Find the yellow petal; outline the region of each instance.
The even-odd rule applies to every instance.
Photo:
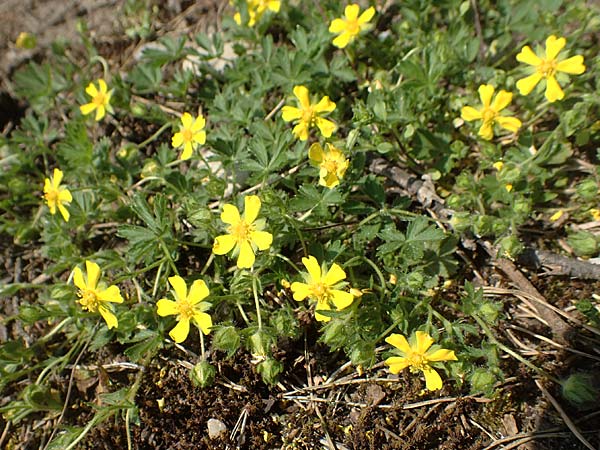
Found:
[[[115,315],[104,305],[99,305],[98,310],[101,315],[105,321],[107,325],[108,329],[117,328],[118,326],[118,321]]]
[[[244,197],[244,219],[248,224],[252,224],[256,219],[260,210],[261,206],[261,202],[259,197],[254,195]]]
[[[306,110],[306,109],[310,108],[310,104],[309,93],[308,89],[304,86],[302,85],[298,85],[293,88],[293,92],[299,101],[302,109]]]
[[[328,96],[324,96],[313,108],[313,111],[317,113],[326,112],[331,112],[336,109],[336,104],[332,101],[330,100]]]
[[[335,130],[336,129],[336,125],[332,122],[328,120],[318,117],[317,117],[315,121],[317,126],[321,132],[324,137],[329,138]]]
[[[237,262],[237,268],[251,268],[255,261],[255,257],[254,252],[249,242],[245,241],[240,244],[240,251]]]
[[[582,74],[585,70],[585,66],[583,63],[584,58],[580,55],[577,55],[570,58],[564,60],[557,63],[556,71],[571,74]]]
[[[461,118],[466,121],[470,121],[477,120],[482,118],[482,116],[481,112],[474,108],[470,106],[466,106],[462,108],[461,113]]]
[[[183,145],[183,140],[184,142],[183,135],[181,132],[176,132],[172,137],[172,146],[173,148],[177,148]]]
[[[323,150],[320,144],[319,143],[315,143],[310,146],[308,154],[309,159],[314,163],[317,164],[321,163],[323,159]]]
[[[88,86],[86,87],[85,92],[92,98],[97,96],[98,92],[98,91],[93,82],[90,82]]]
[[[499,112],[505,108],[511,103],[513,94],[504,90],[500,90],[494,99],[492,103],[491,107],[495,112]]]
[[[157,314],[162,317],[171,315],[175,315],[179,314],[179,309],[177,303],[173,301],[162,298],[157,303]]]
[[[98,281],[100,277],[100,269],[98,265],[94,262],[86,261],[87,284],[88,289],[95,289]]]
[[[173,339],[173,341],[177,343],[181,343],[185,341],[189,333],[189,319],[184,319],[182,318],[173,329],[169,332],[169,336]]]
[[[106,94],[108,89],[107,90],[107,85],[104,79],[98,79],[98,83],[100,90],[101,93]]]
[[[532,91],[542,78],[542,75],[537,72],[529,76],[521,79],[516,82],[516,86],[520,93],[522,95],[526,96]]]
[[[302,301],[307,297],[310,295],[310,286],[304,283],[297,282],[293,282],[290,287],[293,293],[293,296],[294,300],[298,301]]]
[[[308,138],[308,123],[302,121],[296,125],[293,129],[292,131],[295,136],[300,140],[305,142]]]
[[[69,221],[70,215],[69,211],[60,203],[57,204],[59,205],[57,205],[63,219],[67,222]]]
[[[259,250],[263,251],[268,249],[272,245],[273,238],[272,234],[264,231],[253,231],[251,238],[252,242],[257,246]]]
[[[564,93],[554,76],[549,76],[546,80],[546,87],[545,96],[549,102],[553,102],[557,100],[560,100],[564,98]]]
[[[375,13],[375,9],[374,7],[370,7],[362,13],[358,19],[358,23],[360,24],[364,24],[370,21],[373,17]]]
[[[235,13],[233,18],[237,25],[241,25],[241,15],[238,11],[238,13]]]
[[[284,106],[282,109],[282,116],[283,120],[287,122],[292,121],[298,119],[303,116],[302,115],[302,111],[299,109],[295,107],[289,106]]]
[[[392,374],[397,374],[406,368],[410,365],[409,361],[405,358],[396,356],[394,357],[390,357],[385,360],[384,363],[389,366],[389,369]]]
[[[517,54],[516,59],[520,62],[534,66],[538,66],[542,62],[540,58],[535,54],[529,46],[524,46],[519,54]]]
[[[52,182],[49,178],[45,178],[43,192],[46,193],[53,191],[54,189]]]
[[[55,168],[53,172],[52,183],[54,188],[57,190],[63,178],[63,173],[60,169],[56,168]]]
[[[321,268],[317,260],[314,256],[304,257],[303,256],[302,261],[303,265],[305,266],[308,272],[310,278],[310,282],[317,283],[321,281]]]
[[[232,235],[222,235],[215,238],[213,245],[212,252],[217,255],[224,255],[231,251],[234,247],[237,241]]]
[[[205,118],[201,115],[199,115],[193,123],[191,127],[192,134],[193,133],[197,133],[205,127],[206,122]]]
[[[435,370],[431,368],[422,369],[426,382],[426,388],[431,391],[437,390],[442,388],[442,381],[440,376]]]
[[[270,0],[267,5],[268,9],[274,12],[279,12],[280,8],[280,0]]]
[[[425,356],[428,361],[447,361],[452,360],[456,362],[457,358],[455,354],[454,351],[446,349],[439,349]]]
[[[340,281],[346,278],[346,275],[344,271],[338,264],[334,263],[328,271],[324,278],[324,283],[331,287]]]
[[[73,272],[73,281],[76,287],[80,289],[80,290],[84,290],[88,288],[85,282],[83,274],[80,268],[76,266]]]
[[[200,329],[204,335],[208,335],[212,326],[212,320],[210,315],[206,313],[201,312],[194,315],[193,318],[194,322]]]
[[[186,112],[181,116],[181,122],[183,126],[183,128],[188,129],[190,129],[192,125],[194,120],[191,114]]]
[[[359,5],[357,4],[350,4],[345,7],[344,15],[347,20],[356,20],[358,17],[359,9]]]
[[[491,103],[491,101],[494,91],[494,87],[491,85],[481,85],[478,89],[479,95],[482,103],[484,107],[489,107]]]
[[[559,52],[563,49],[566,44],[565,38],[558,38],[552,35],[547,38],[546,43],[546,60],[555,60]]]
[[[345,48],[351,40],[353,36],[353,35],[345,31],[344,31],[337,37],[332,41],[332,44],[336,47],[340,48],[341,49]]]
[[[176,300],[183,300],[187,299],[187,287],[185,282],[183,278],[177,275],[168,278],[169,282],[174,290]]]
[[[193,152],[193,146],[191,142],[185,142],[183,151],[180,156],[179,159],[183,161],[187,160],[192,156]]]
[[[517,132],[522,124],[520,120],[514,117],[497,116],[495,120],[501,127],[506,129],[512,132]]]
[[[72,200],[72,196],[69,190],[65,189],[64,189],[60,191],[58,196],[58,200],[63,203],[70,203]]]
[[[192,138],[194,143],[201,144],[201,145],[205,143],[206,141],[206,133],[205,131],[202,131],[195,133]]]
[[[124,301],[121,295],[120,290],[117,286],[111,285],[107,289],[98,292],[98,297],[101,301],[108,302],[117,303],[121,303]]]
[[[402,352],[406,354],[410,353],[412,351],[410,346],[407,340],[403,335],[394,333],[386,337],[385,341],[389,344],[397,348]]]
[[[204,281],[202,280],[195,280],[190,287],[190,291],[188,296],[188,300],[191,305],[197,304],[209,295],[209,290]]]
[[[415,334],[416,343],[415,341],[415,352],[423,356],[431,346],[435,340],[427,333],[422,331],[417,331]]]
[[[80,110],[83,115],[87,115],[94,111],[96,108],[96,104],[92,103],[88,103],[80,106]]]
[[[333,303],[338,310],[342,310],[348,307],[354,301],[354,297],[351,293],[339,290],[331,290]]]
[[[221,214],[221,220],[225,223],[231,225],[237,225],[241,220],[240,216],[239,211],[235,205],[231,204],[226,204],[223,206],[223,210]]]
[[[491,140],[493,137],[493,131],[492,124],[489,122],[484,122],[480,128],[478,132],[478,135],[482,137],[483,139],[487,140]]]
[[[331,319],[331,317],[320,314],[318,310],[315,310],[315,319],[320,322],[329,322]],[[326,310],[330,309],[326,307],[325,311]],[[325,309],[322,309],[320,310],[324,310]]]
[[[97,121],[103,120],[102,119],[105,115],[106,110],[104,106],[102,105],[98,105],[96,109],[95,121],[96,120]]]
[[[329,27],[328,31],[332,33],[340,33],[346,29],[346,22],[339,18],[335,18],[331,23]]]

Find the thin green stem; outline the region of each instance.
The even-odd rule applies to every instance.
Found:
[[[137,143],[137,148],[140,149],[144,148],[144,147],[158,138],[167,128],[171,127],[171,124],[167,122],[162,126],[152,135],[144,141],[138,144]]]

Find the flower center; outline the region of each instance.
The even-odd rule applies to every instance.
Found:
[[[99,300],[97,294],[94,290],[86,289],[84,290],[79,290],[78,295],[80,298],[79,302],[84,310],[87,310],[91,312],[97,312],[99,304]]]
[[[406,357],[410,364],[411,370],[423,370],[428,368],[429,366],[427,361],[422,354],[411,352]]]
[[[313,108],[311,107],[308,108],[303,110],[301,120],[306,123],[309,124],[311,124],[313,120],[314,115]]]
[[[56,190],[52,190],[44,194],[44,196],[47,201],[49,205],[52,204],[56,204],[58,200],[59,196],[59,192]]]
[[[353,19],[355,20],[347,20],[346,23],[346,29],[349,34],[354,35],[358,34],[360,30],[360,26],[357,19]]]
[[[98,94],[93,98],[92,103],[96,105],[97,106],[103,106],[106,102],[106,97],[104,93],[100,92],[98,92]]]
[[[246,241],[250,239],[250,235],[254,230],[254,225],[250,224],[243,220],[240,220],[240,222],[230,227],[229,233],[235,237],[238,242],[242,242]]]
[[[321,165],[324,168],[330,173],[337,173],[338,168],[338,164],[337,161],[333,160],[324,160]]]
[[[177,303],[178,305],[179,313],[182,319],[191,319],[194,315],[194,309],[192,305],[186,300],[188,299],[182,300],[180,299]]]
[[[554,75],[556,71],[556,61],[553,59],[547,60],[543,59],[537,67],[537,72],[541,74],[544,77],[549,77]]]
[[[485,107],[482,112],[482,118],[484,122],[493,122],[496,116],[497,116],[497,112],[490,107]]]
[[[323,283],[316,283],[312,285],[312,293],[315,298],[320,302],[326,300],[330,297],[330,293],[329,286]]]
[[[185,128],[181,131],[183,138],[184,142],[191,142],[193,138],[193,135],[191,130],[187,128]]]

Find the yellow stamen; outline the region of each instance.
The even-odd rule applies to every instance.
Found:
[[[537,67],[537,72],[543,76],[543,77],[547,78],[554,75],[556,71],[556,60],[553,59],[549,60],[542,59],[540,63]]]
[[[85,289],[87,290],[79,290],[78,295],[80,298],[79,302],[84,310],[87,310],[91,312],[97,312],[99,304],[98,296],[94,290]]]
[[[181,319],[187,320],[191,319],[194,315],[194,311],[193,307],[187,300],[187,299],[182,300],[180,299],[177,303]]]
[[[490,107],[485,107],[482,111],[482,118],[484,122],[484,123],[488,123],[493,122],[496,116],[497,116],[497,112],[493,109]]]
[[[193,138],[193,134],[191,130],[186,128],[185,128],[181,131],[183,138],[184,142],[191,142]]]
[[[101,106],[105,105],[106,101],[106,96],[104,93],[100,92],[98,92],[98,94],[92,99],[92,103],[96,105],[97,106]]]

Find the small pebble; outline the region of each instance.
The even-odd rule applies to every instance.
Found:
[[[217,438],[223,433],[227,431],[225,424],[221,421],[220,420],[211,418],[212,419],[209,419],[207,424],[208,430],[208,432],[210,439],[215,439]]]

